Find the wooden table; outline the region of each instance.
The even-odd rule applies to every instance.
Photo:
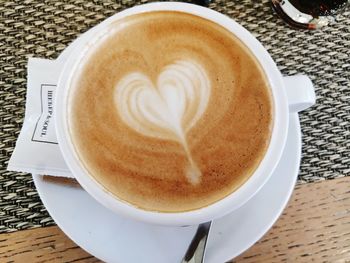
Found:
[[[320,262],[350,262],[350,177],[343,178],[315,183],[305,184],[297,186],[287,208],[275,225],[262,239],[247,251],[232,261],[235,262]],[[59,228],[55,226],[22,231],[0,235],[0,262],[23,262],[27,263],[62,262],[101,262],[81,249],[65,236]]]

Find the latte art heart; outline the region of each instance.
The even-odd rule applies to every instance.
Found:
[[[183,147],[189,162],[189,167],[185,173],[189,181],[194,184],[199,182],[201,173],[192,158],[186,138],[186,134],[196,123],[201,117],[207,107],[210,96],[210,81],[204,69],[198,64],[192,61],[180,60],[172,64],[165,67],[163,71],[159,74],[156,85],[151,81],[149,77],[139,72],[130,73],[119,81],[115,89],[115,103],[119,114],[122,120],[130,127],[139,133],[148,136],[166,140],[171,140],[179,142]]]

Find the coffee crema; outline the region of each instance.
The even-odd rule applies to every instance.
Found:
[[[127,17],[111,24],[105,36],[95,43],[84,58],[71,84],[75,86],[69,100],[69,130],[77,155],[89,174],[108,191],[118,198],[142,209],[163,212],[178,212],[192,210],[207,206],[227,196],[243,184],[254,172],[265,155],[270,140],[273,122],[273,103],[268,81],[259,63],[250,51],[238,38],[221,26],[197,16],[175,11],[155,11]]]

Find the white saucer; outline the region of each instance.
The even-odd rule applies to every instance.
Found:
[[[59,227],[77,244],[94,256],[106,262],[117,262],[121,263],[128,262],[159,263],[170,262],[179,263],[196,230],[196,226],[186,227],[167,227],[151,225],[122,218],[105,208],[87,194],[84,190],[46,182],[39,175],[33,175],[34,181],[40,196],[46,208]],[[213,223],[209,239],[205,263],[224,262],[237,256],[250,247],[268,231],[283,211],[290,197],[296,181],[301,157],[301,134],[298,114],[292,114],[290,118],[288,140],[281,160],[271,178],[255,196],[239,209]]]

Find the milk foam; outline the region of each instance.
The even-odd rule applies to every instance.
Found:
[[[121,79],[116,85],[114,99],[119,114],[121,118],[127,125],[143,135],[166,140],[171,140],[179,142],[183,147],[189,162],[189,168],[184,172],[190,183],[195,184],[199,183],[201,174],[191,155],[186,138],[186,134],[195,124],[201,117],[205,111],[209,101],[211,89],[209,79],[204,69],[197,63],[193,61],[179,60],[165,67],[163,71],[159,74],[156,85],[151,80],[149,77],[140,72],[132,72]]]

